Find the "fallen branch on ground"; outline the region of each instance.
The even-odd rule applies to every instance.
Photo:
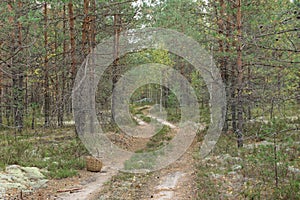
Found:
[[[70,192],[71,193],[77,191],[82,190],[82,188],[73,188],[69,189],[57,190],[57,194],[58,193]]]

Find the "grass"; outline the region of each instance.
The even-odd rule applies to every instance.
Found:
[[[300,174],[289,171],[289,167],[300,168],[300,131],[289,131],[289,125],[278,119],[267,124],[254,124],[247,128],[247,139],[244,144],[258,142],[249,136],[257,134],[260,136],[260,140],[270,141],[270,145],[263,145],[252,148],[237,148],[235,135],[231,134],[222,134],[216,146],[210,156],[211,162],[207,161],[198,160],[197,169],[198,199],[232,199],[232,194],[237,199],[300,199]],[[232,166],[236,164],[242,166],[240,170],[236,172],[244,180],[238,191],[229,186],[235,181],[228,173],[233,171]],[[228,154],[239,159],[234,161],[221,161],[219,156]],[[276,159],[274,153],[275,151],[273,143],[274,139],[274,132],[281,132],[275,136],[275,140],[277,145],[276,152]],[[213,179],[212,174],[220,174],[222,177],[218,179]],[[275,162],[277,166],[278,185],[276,185]],[[200,134],[203,138],[204,132]],[[294,121],[292,127],[296,125]]]
[[[151,118],[147,116],[143,115],[139,115],[139,116],[144,122],[149,123],[151,122]]]
[[[164,125],[160,131],[154,135],[146,145],[146,148],[139,150],[130,159],[125,162],[125,169],[127,170],[142,169],[151,169],[155,167],[155,163],[157,158],[161,152],[157,151],[158,150],[162,147],[166,145],[172,138],[171,134],[170,133],[171,129],[167,126]],[[147,153],[147,155],[146,155],[142,153]]]
[[[291,102],[286,102],[282,104],[278,104],[281,106],[279,108],[278,105],[274,105],[273,116],[282,116],[280,117],[289,116],[294,116],[298,114],[299,115],[298,113],[295,113],[295,111],[300,110],[300,104],[293,101],[289,101]],[[262,116],[266,119],[270,119],[270,112],[271,108],[270,104],[266,104],[264,105],[260,105],[256,107],[253,108],[252,111],[253,116],[258,117]]]
[[[73,131],[70,129],[56,129],[51,131],[47,130],[37,130],[39,133],[44,131],[43,136],[35,133],[29,133],[17,136],[16,138],[8,132],[0,134],[0,137],[2,144],[0,148],[1,153],[0,158],[0,166],[3,170],[8,165],[16,164],[21,166],[36,167],[46,169],[45,175],[51,178],[56,178],[60,179],[76,175],[78,170],[85,168],[85,162],[82,156],[87,155],[87,151],[79,139],[76,138],[75,134],[69,134]],[[54,135],[57,136],[55,139]],[[65,136],[61,134],[66,134]]]
[[[165,124],[160,131],[153,136],[147,144],[147,148],[146,151],[154,151],[160,148],[168,143],[168,141],[172,140],[173,137],[172,136],[170,133],[171,129],[167,126]]]
[[[60,179],[76,176],[78,174],[76,170],[74,169],[73,169],[62,168],[54,171],[50,171],[48,175],[52,178]]]
[[[181,119],[181,112],[180,108],[171,108],[169,107],[166,109],[167,113],[167,121],[174,123],[179,123]],[[208,106],[204,108],[199,108],[200,119],[199,120],[201,122],[208,124],[210,123],[210,111]],[[198,119],[194,119],[192,120],[196,120],[198,121]]]
[[[166,110],[168,115],[167,116],[167,121],[174,123],[179,123],[181,119],[181,116],[180,109],[176,108],[167,108]]]

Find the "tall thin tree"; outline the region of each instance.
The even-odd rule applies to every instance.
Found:
[[[50,122],[50,103],[49,78],[48,59],[48,18],[48,6],[46,2],[44,4],[44,46],[45,50],[44,61],[44,126],[47,127],[49,126]]]
[[[237,113],[238,121],[237,132],[238,142],[237,140],[238,147],[242,147],[243,145],[243,98],[242,100],[243,94],[243,72],[242,53],[242,14],[241,7],[242,9],[241,0],[237,0],[237,27]]]

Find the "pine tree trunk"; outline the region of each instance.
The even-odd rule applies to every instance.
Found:
[[[9,126],[11,125],[11,121],[10,119],[12,111],[12,104],[8,102],[13,102],[9,100],[12,100],[8,97],[11,97],[11,95],[9,91],[9,87],[7,84],[5,87],[5,92],[4,92],[7,97],[6,101],[7,103],[7,105],[5,109],[5,116],[8,127]]]
[[[71,80],[68,84],[68,88],[70,92],[72,90],[75,79],[76,73],[76,50],[75,31],[75,20],[73,8],[73,4],[72,0],[70,0],[68,5],[69,17],[69,30],[70,34],[71,52]],[[68,113],[71,113],[72,111],[72,102],[70,97],[68,103]]]
[[[70,0],[68,5],[69,11],[69,22],[70,34],[71,52],[71,85],[73,85],[76,73],[76,51],[75,34],[75,27],[74,20],[73,5],[72,0]]]
[[[229,69],[228,67],[228,103],[229,101],[228,105],[230,105],[230,110],[229,108],[227,109],[231,111],[231,121],[232,131],[235,132],[236,132],[237,128],[236,113],[236,68],[235,64],[231,63],[231,68]],[[232,33],[236,28],[235,22],[236,16],[234,12],[231,13],[233,14],[227,17],[231,18],[231,19],[228,24],[228,32]],[[231,46],[236,46],[235,38],[234,34],[231,34],[232,38],[231,39]],[[232,10],[236,9],[235,8],[234,2],[231,2],[230,5],[230,9]],[[229,43],[228,46],[229,48]]]
[[[1,69],[0,72],[0,130],[3,125],[3,117],[2,115],[3,111],[2,104],[3,98],[2,87],[3,89],[2,85],[3,75]]]
[[[121,20],[119,15],[115,13],[114,18],[114,60],[112,72],[112,98],[111,117],[111,122],[114,123],[115,109],[115,96],[114,92],[115,86],[117,82],[118,70],[119,58],[118,60],[119,54],[119,43],[120,25]]]
[[[33,87],[35,87],[33,84],[31,91],[31,99],[32,111],[31,118],[32,116],[31,125],[31,129],[35,129],[35,120],[36,108],[37,104],[34,90],[35,88]]]
[[[17,64],[16,58],[12,58],[11,61],[11,65],[14,68],[13,73],[12,81],[13,83],[12,87],[13,89],[13,104],[14,126],[16,127],[17,132],[21,132],[23,128],[23,123],[24,101],[24,95],[23,80],[24,78],[23,71],[20,65]],[[14,53],[17,48],[21,49],[22,47],[22,24],[16,20],[20,14],[20,11],[22,7],[22,3],[20,1],[18,4],[18,9],[16,19],[15,17],[14,22],[17,26],[15,31],[16,32],[12,34],[13,47],[13,51]],[[12,9],[11,5],[9,9]]]
[[[61,126],[60,121],[61,111],[60,107],[63,102],[59,101],[61,100],[60,95],[61,91],[60,90],[60,80],[61,82],[58,72],[59,74],[59,68],[57,64],[55,66],[55,94],[56,108],[57,120],[57,124],[60,128]],[[55,55],[59,52],[57,50],[58,48],[58,44],[57,39],[58,41],[58,35],[57,37],[58,32],[56,29],[54,33],[55,35],[54,51]],[[55,63],[58,63],[57,56],[55,58]]]
[[[59,127],[62,127],[63,125],[65,110],[65,92],[66,76],[66,72],[67,58],[66,59],[67,54],[67,50],[66,35],[67,37],[66,31],[67,27],[66,22],[66,7],[64,4],[63,9],[63,37],[64,35],[63,44],[63,67],[61,77],[62,81],[61,88],[60,99],[58,124]]]
[[[48,35],[47,28],[48,22],[47,9],[47,3],[45,3],[44,6],[44,46],[45,50],[44,63],[44,125],[45,127],[49,127],[50,123],[50,101],[49,84],[49,79],[48,60]]]
[[[90,23],[90,48],[95,48],[96,46],[96,0],[92,0],[91,2],[92,12],[93,15],[92,15]]]
[[[83,57],[85,57],[89,52],[89,39],[88,41],[89,29],[89,0],[84,0],[84,19],[82,29],[82,49]]]
[[[242,97],[243,93],[243,75],[242,56],[242,39],[241,41],[242,35],[242,21],[241,4],[241,0],[237,0],[237,31],[238,35],[237,50],[237,73],[238,71],[237,78],[237,88],[238,86],[237,95],[237,110],[238,124],[237,129],[238,127],[237,133],[238,139],[237,144],[238,142],[238,147],[242,147],[243,145],[243,101]]]
[[[221,59],[219,60],[221,75],[222,79],[226,86],[226,92],[227,100],[229,96],[230,98],[228,87],[227,64],[228,66],[227,59],[228,59],[227,56],[221,55],[225,52],[224,51],[228,52],[228,44],[226,45],[227,42],[222,39],[218,39],[219,48],[218,50],[221,56]],[[224,22],[224,18],[227,16],[223,13],[225,13],[226,5],[224,2],[224,0],[219,0],[220,8],[220,12],[219,16],[217,15],[218,34],[221,35],[225,35],[225,31],[226,33],[226,37],[229,37],[228,32],[227,30],[226,32],[226,27]],[[228,116],[229,104],[227,104],[227,106],[225,116],[225,122],[223,130],[224,131],[226,132],[228,129]],[[228,20],[227,24],[229,22]]]

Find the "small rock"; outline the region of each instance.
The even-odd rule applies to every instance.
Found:
[[[45,177],[40,171],[40,169],[35,167],[21,167],[21,169],[25,172],[25,176],[29,178],[30,179],[44,179]]]
[[[177,184],[179,179],[183,176],[185,175],[181,172],[175,172],[177,173],[169,174],[165,177],[163,182],[158,186],[155,188],[160,190],[167,189],[174,189],[176,187],[176,183]]]
[[[227,169],[224,167],[220,167],[219,170],[224,171]]]
[[[41,187],[44,187],[48,181],[38,168],[34,167],[22,167],[18,165],[11,165],[6,167],[5,172],[0,173],[0,183],[1,187],[0,188],[11,189],[18,189],[24,191],[22,192],[29,191],[33,188],[37,189]]]
[[[288,169],[290,172],[300,174],[300,169],[296,168],[292,166],[288,166]]]
[[[210,176],[215,179],[219,179],[224,176],[222,175],[213,173],[212,171],[210,174]]]
[[[50,157],[45,157],[44,156],[43,161],[48,161],[52,158]]]
[[[237,174],[237,172],[233,171],[229,172],[228,171],[228,175],[229,175],[233,176]]]
[[[219,157],[219,159],[224,161],[229,159],[233,157],[232,156],[228,154],[224,154],[224,155],[217,156]]]
[[[234,165],[233,167],[232,165],[232,170],[235,171],[241,170],[242,168],[242,166],[240,165]]]
[[[0,183],[3,181],[8,181],[9,182],[13,181],[13,176],[12,175],[4,174],[0,174]]]
[[[5,199],[5,197],[6,189],[4,187],[0,186],[0,199]]]
[[[43,180],[39,180],[34,182],[29,182],[29,185],[34,189],[45,188],[47,185],[48,180],[44,179]]]
[[[20,183],[10,183],[8,182],[4,184],[1,184],[1,187],[3,187],[7,189],[11,189],[15,188],[16,189],[25,190],[27,187],[24,185]]]
[[[224,162],[234,164],[239,162],[242,161],[242,158],[238,157],[232,157],[232,156],[228,154],[225,154],[217,156],[217,159],[222,163],[226,163]]]
[[[21,166],[15,165],[9,165],[11,166],[7,166],[5,170],[6,173],[11,174],[15,176],[21,177],[23,176],[22,171],[20,167]]]

